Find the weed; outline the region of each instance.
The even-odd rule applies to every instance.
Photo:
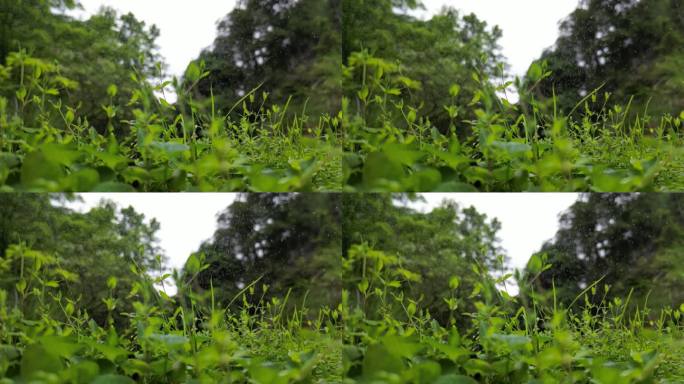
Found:
[[[366,52],[352,53],[344,72],[354,92],[344,99],[342,105],[344,132],[344,177],[347,191],[437,191],[448,192],[503,191],[605,191],[617,192],[679,189],[681,185],[682,141],[681,129],[684,113],[678,117],[667,115],[655,120],[645,111],[632,111],[629,106],[611,106],[610,94],[599,95],[600,89],[590,93],[567,115],[559,115],[555,99],[544,100],[537,97],[536,90],[539,83],[550,75],[543,64],[533,64],[525,80],[505,81],[499,86],[481,72],[472,75],[478,89],[470,103],[462,106],[455,101],[461,90],[458,84],[450,85],[450,94],[454,102],[445,99],[444,109],[450,117],[449,126],[439,128],[433,125],[428,116],[421,116],[420,106],[406,105],[405,101],[412,91],[420,88],[420,83],[403,76],[401,66],[373,56]],[[515,104],[510,103],[505,95],[513,89],[521,99]],[[462,120],[460,116],[476,116],[472,119]]]
[[[651,312],[646,305],[634,303],[629,299],[607,298],[608,286],[601,293],[598,282],[589,287],[567,306],[556,302],[554,292],[540,292],[533,289],[534,280],[548,267],[541,256],[532,256],[525,275],[519,272],[514,275],[521,293],[512,297],[501,286],[513,276],[507,275],[495,280],[481,265],[472,267],[482,277],[469,294],[443,298],[452,315],[447,324],[438,323],[421,304],[422,298],[405,296],[405,289],[421,276],[407,271],[399,258],[383,253],[364,244],[352,247],[345,261],[347,288],[343,293],[344,309],[344,362],[345,382],[352,383],[653,383],[679,382],[684,379],[684,361],[680,352],[684,342],[684,331],[681,321],[684,305],[678,309],[666,308],[659,312]],[[460,299],[474,304],[475,311],[471,312],[461,310]],[[459,287],[459,277],[453,277],[448,284],[455,293]],[[591,300],[596,294],[604,300]]]
[[[338,120],[327,115],[314,118],[288,110],[288,106],[266,105],[268,94],[254,89],[237,102],[227,113],[219,115],[213,100],[195,100],[192,95],[197,83],[207,75],[202,63],[191,63],[181,84],[178,80],[156,84],[136,73],[130,75],[138,85],[126,106],[102,105],[102,111],[108,122],[106,127],[92,126],[86,117],[79,114],[78,106],[63,105],[59,94],[69,92],[76,84],[60,75],[60,67],[29,56],[23,52],[9,54],[6,66],[0,68],[0,85],[11,98],[0,98],[0,183],[3,191],[296,191],[339,189],[341,180],[340,152],[337,148]],[[179,99],[174,105],[166,101],[165,94],[171,86]],[[119,90],[112,84],[107,91],[112,100]]]

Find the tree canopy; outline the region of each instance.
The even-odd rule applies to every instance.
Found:
[[[256,98],[258,102],[285,104],[291,96],[291,108],[300,114],[306,105],[306,113],[317,118],[322,113],[334,114],[340,108],[340,35],[339,30],[340,0],[242,0],[218,25],[218,35],[212,47],[201,54],[199,59],[204,61],[210,74],[200,82],[198,89],[201,95],[207,98],[213,94],[218,109],[226,112],[238,100],[258,87]],[[268,100],[262,100],[263,91],[269,94]]]
[[[213,287],[217,301],[226,305],[242,290],[258,280],[256,287],[269,286],[267,297],[284,297],[290,292],[291,303],[300,306],[305,303],[311,308],[327,305],[334,306],[339,301],[340,289],[340,196],[336,194],[243,194],[233,203],[218,215],[217,223],[218,227],[211,240],[203,243],[193,258],[201,257],[208,267],[197,276],[196,283],[199,287],[208,290]]]
[[[420,1],[383,1],[345,0],[343,4],[343,31],[342,50],[344,63],[347,67],[344,90],[347,97],[356,101],[357,92],[368,92],[358,88],[359,84],[368,85],[373,75],[381,78],[385,74],[395,77],[391,84],[382,84],[389,89],[397,87],[404,102],[419,109],[421,114],[429,118],[434,125],[442,130],[447,130],[452,119],[444,108],[446,104],[466,105],[470,103],[480,86],[479,79],[502,74],[499,70],[504,61],[497,43],[503,32],[497,27],[490,27],[474,14],[463,15],[453,7],[446,7],[438,14],[427,20],[422,20],[410,15],[410,11],[422,6]],[[459,120],[473,117],[463,109]],[[373,64],[378,58],[387,64],[381,65]],[[454,92],[454,86],[458,87],[459,91]],[[397,93],[387,91],[388,95]]]
[[[133,265],[141,274],[145,271],[157,271],[163,268],[164,259],[160,252],[155,235],[160,225],[153,219],[149,222],[131,207],[121,208],[107,201],[83,214],[61,206],[64,198],[57,195],[39,194],[3,194],[0,199],[0,288],[12,293],[15,287],[22,286],[29,292],[32,288],[31,280],[38,278],[52,280],[66,298],[72,303],[74,310],[86,312],[101,325],[105,324],[108,314],[107,305],[100,299],[111,295],[119,299],[114,320],[123,320],[122,314],[132,309],[124,299],[136,278],[130,269]],[[28,262],[41,271],[41,276],[30,276],[21,272],[28,269]],[[30,303],[13,303],[27,309]]]
[[[106,132],[107,118],[102,110],[103,106],[114,105],[116,120],[127,120],[132,118],[132,113],[125,108],[131,98],[138,81],[130,76],[136,72],[140,79],[157,77],[161,74],[155,65],[161,62],[155,43],[160,31],[154,26],[149,27],[130,13],[121,15],[109,8],[102,8],[100,12],[85,20],[76,19],[67,13],[78,7],[78,2],[73,0],[0,0],[0,65],[6,65],[11,53],[24,50],[31,57],[56,65],[66,85],[61,95],[62,103],[79,109],[79,115],[86,116],[99,132]],[[11,96],[18,91],[16,85],[25,83],[20,68],[12,68],[8,79],[4,79],[0,69],[0,96]],[[118,92],[110,92],[112,85],[117,87]]]
[[[551,268],[542,274],[539,282],[542,287],[550,290],[555,284],[559,300],[568,303],[585,288],[600,280],[598,287],[602,289],[605,284],[612,286],[610,296],[627,297],[633,287],[635,299],[643,300],[650,294],[649,303],[656,307],[677,304],[684,300],[682,279],[684,275],[681,238],[684,233],[684,197],[677,194],[585,194],[560,218],[560,227],[554,239],[543,246],[540,252],[547,254]]]
[[[435,319],[446,322],[452,308],[441,299],[445,297],[453,297],[457,306],[462,310],[472,309],[473,303],[465,299],[472,291],[476,281],[482,280],[480,274],[502,269],[505,261],[498,243],[497,234],[501,224],[495,219],[489,219],[472,207],[462,207],[454,201],[445,201],[439,206],[428,212],[421,212],[405,206],[389,194],[345,194],[343,198],[342,233],[342,256],[349,270],[345,270],[345,285],[352,292],[358,285],[363,283],[364,269],[372,270],[371,263],[372,256],[380,252],[385,255],[374,261],[376,267],[383,265],[394,270],[398,280],[406,280],[411,282],[403,288],[408,297],[420,298],[422,308],[427,308]]]
[[[599,95],[608,92],[613,94],[612,102],[626,105],[634,95],[633,109],[643,114],[648,105],[648,113],[656,116],[663,113],[678,115],[684,102],[682,66],[684,62],[684,25],[681,21],[684,17],[684,6],[679,0],[582,0],[578,8],[561,23],[561,35],[553,48],[546,50],[540,58],[548,63],[548,70],[552,72],[551,76],[542,83],[541,91],[550,98],[555,90],[560,106],[567,111],[588,94],[601,87]]]

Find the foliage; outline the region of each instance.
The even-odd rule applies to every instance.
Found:
[[[636,300],[646,300],[657,308],[667,303],[684,301],[682,279],[681,239],[684,228],[684,218],[682,214],[683,196],[676,194],[586,194],[562,215],[560,229],[553,240],[545,244],[539,254],[546,254],[552,267],[540,275],[538,285],[544,289],[556,288],[558,300],[568,302],[580,290],[599,280],[604,284],[610,285],[612,295],[625,297],[629,295]]]
[[[271,288],[264,284],[253,284],[225,300],[218,288],[228,280],[216,280],[217,288],[193,289],[194,283],[211,266],[192,256],[182,272],[166,272],[163,256],[159,256],[154,235],[159,226],[154,220],[148,222],[131,208],[118,209],[112,202],[104,202],[84,214],[62,207],[67,197],[47,194],[7,194],[0,199],[0,378],[4,382],[64,383],[201,382],[264,383],[339,382],[341,366],[339,326],[339,308],[327,306],[315,307],[304,298],[272,295]],[[299,256],[312,251],[302,242]],[[178,293],[172,297],[166,291],[173,285]],[[266,202],[269,195],[262,195],[261,201]],[[275,289],[283,289],[274,281]]]
[[[473,289],[480,276],[477,268],[498,269],[504,267],[505,259],[496,237],[501,224],[495,219],[491,220],[471,207],[461,207],[456,203],[448,200],[426,214],[406,207],[396,206],[391,194],[345,194],[343,198],[342,233],[342,254],[344,258],[352,257],[351,252],[364,253],[357,248],[353,252],[354,244],[366,244],[374,250],[387,255],[381,262],[387,265],[403,265],[386,283],[393,286],[404,280],[410,283],[403,287],[405,295],[415,299],[438,320],[445,321],[449,318],[452,306],[472,311],[472,303],[464,299],[465,293]],[[357,263],[353,265],[352,280],[345,280],[345,285],[364,286],[366,291],[371,292],[377,287],[370,283],[375,272],[369,264]],[[369,293],[369,300],[364,303],[364,308],[372,308],[378,304]],[[450,280],[454,276],[458,277],[458,290],[454,289]],[[453,300],[446,306],[442,298],[453,295]],[[346,268],[352,267],[345,263]]]
[[[102,297],[111,314],[120,311],[118,307],[124,300],[131,303],[132,309],[124,313],[128,322],[122,327],[96,324],[85,312],[75,311],[70,301],[61,294],[61,286],[69,283],[63,280],[55,284],[44,279],[56,270],[51,263],[26,264],[25,273],[36,277],[28,290],[23,285],[0,291],[0,375],[5,383],[68,383],[198,382],[263,383],[325,382],[340,381],[340,352],[338,332],[332,323],[334,316],[330,311],[320,314],[315,321],[305,322],[299,311],[283,312],[283,305],[277,301],[259,301],[252,306],[247,298],[259,294],[257,290],[240,295],[244,305],[235,310],[213,306],[213,297],[193,293],[176,273],[174,277],[179,290],[180,302],[153,287],[170,278],[165,276],[154,279],[138,268],[130,291],[120,295],[113,293],[118,281],[111,277],[107,283],[113,291]],[[26,257],[48,261],[51,256],[37,251],[21,249]],[[19,307],[8,300],[11,295],[17,296],[23,305],[31,299],[30,307]]]
[[[102,112],[103,105],[115,105],[120,119],[134,119],[133,111],[125,108],[138,83],[130,74],[134,72],[144,77],[159,77],[162,68],[155,65],[160,60],[155,43],[160,31],[154,26],[147,27],[144,22],[137,20],[133,14],[118,15],[113,9],[104,8],[97,14],[82,22],[68,15],[69,11],[74,9],[78,2],[71,0],[1,0],[0,5],[1,31],[0,36],[0,64],[6,65],[12,52],[25,51],[31,56],[49,64],[59,63],[61,76],[71,80],[60,98],[63,104],[78,110],[79,115],[90,120],[100,133],[105,132],[108,116]],[[13,86],[18,83],[0,85],[0,95],[12,101],[16,90]],[[107,88],[114,83],[119,91],[112,95]],[[14,76],[15,82],[21,82],[20,76]],[[126,134],[124,130],[116,134]]]
[[[312,116],[327,114],[334,115],[340,108],[340,36],[339,32],[340,0],[247,0],[242,2],[218,23],[218,35],[212,47],[201,54],[200,59],[205,60],[210,74],[198,84],[198,93],[203,96],[216,98],[219,111],[227,111],[233,102],[255,88],[269,93],[269,99],[264,103],[290,104],[290,110],[298,112],[304,110]]]
[[[443,99],[444,109],[450,116],[449,131],[440,131],[431,121],[431,117],[421,114],[417,107],[407,104],[401,90],[408,88],[396,65],[362,51],[351,55],[349,73],[361,76],[363,80],[355,83],[355,95],[342,101],[342,125],[346,127],[342,144],[344,148],[343,171],[347,191],[440,191],[444,192],[505,191],[604,191],[617,192],[680,189],[682,184],[681,167],[683,154],[681,150],[683,115],[676,119],[666,115],[655,121],[647,116],[629,120],[629,107],[609,106],[610,96],[592,93],[580,101],[574,110],[566,115],[560,114],[553,100],[539,100],[535,90],[550,74],[543,65],[532,65],[525,81],[518,80],[497,86],[486,74],[475,72],[472,77],[479,87],[469,104],[462,104],[456,99],[462,90],[458,83],[442,85],[451,93],[451,98]],[[518,104],[511,104],[506,96],[513,86],[519,97]],[[460,120],[464,110],[476,117]],[[362,106],[355,110],[354,103]]]
[[[194,285],[205,290],[213,290],[216,302],[225,304],[251,284],[258,281],[257,286],[265,286],[263,299],[280,298],[286,297],[292,303],[306,302],[307,308],[337,307],[339,300],[341,265],[339,256],[340,248],[340,195],[315,193],[293,194],[242,194],[233,203],[217,216],[217,228],[212,239],[203,243],[196,254],[189,259],[185,269],[192,269],[189,264],[196,264],[202,259],[210,267],[196,275]]]
[[[531,276],[519,274],[515,278],[522,294],[513,298],[505,290],[496,288],[512,277],[504,276],[495,281],[483,267],[476,270],[480,277],[471,293],[465,293],[475,309],[469,312],[453,306],[451,316],[466,319],[466,326],[457,326],[438,322],[416,296],[404,294],[414,281],[402,276],[403,265],[392,255],[361,245],[353,245],[345,260],[348,276],[358,278],[355,265],[363,264],[368,271],[366,283],[347,287],[343,293],[345,329],[344,335],[343,368],[347,383],[603,383],[664,383],[681,381],[684,377],[681,349],[684,338],[681,320],[684,305],[678,309],[667,308],[655,313],[642,305],[632,311],[627,309],[627,303],[619,299],[594,300],[595,291],[580,294],[577,306],[557,306],[548,294],[533,291],[527,281],[534,281],[535,275],[549,267],[540,262],[537,270],[530,268]],[[456,277],[450,285],[455,292],[460,286]],[[378,305],[371,307],[363,305],[372,298]],[[448,303],[451,295],[442,298]]]
[[[572,109],[577,100],[602,85],[602,91],[610,92],[616,103],[624,104],[631,103],[633,111],[645,111],[656,116],[668,113],[677,114],[682,105],[684,95],[681,91],[684,80],[681,69],[684,53],[681,48],[684,44],[684,29],[681,22],[684,12],[681,2],[676,0],[583,0],[574,12],[561,23],[561,35],[553,48],[545,51],[540,60],[546,61],[553,74],[540,85],[540,94],[550,98],[555,93],[558,97],[559,108],[565,111]]]
[[[62,96],[76,85],[61,74],[61,66],[29,56],[24,52],[10,54],[6,66],[0,67],[0,85],[11,90],[9,98],[0,98],[0,183],[5,191],[226,191],[241,190],[261,191],[320,190],[339,189],[340,165],[335,132],[336,120],[322,117],[317,124],[309,125],[304,115],[285,121],[286,110],[276,105],[266,108],[260,104],[267,96],[259,97],[252,93],[234,105],[242,111],[238,118],[217,114],[212,100],[198,101],[192,98],[192,89],[207,74],[201,63],[191,63],[184,78],[193,83],[182,87],[177,80],[157,84],[139,74],[131,74],[137,85],[123,112],[112,100],[119,94],[118,86],[111,84],[106,88],[111,102],[102,106],[107,128],[93,125],[76,107],[64,105]],[[179,98],[174,106],[165,100],[165,91],[170,85]],[[123,118],[129,113],[135,116],[134,121]]]
[[[122,297],[131,289],[133,281],[130,277],[130,267],[143,270],[159,269],[163,261],[156,243],[155,234],[160,225],[154,220],[146,222],[143,216],[131,208],[119,208],[109,201],[83,214],[61,207],[52,201],[51,194],[2,194],[0,198],[0,254],[2,262],[0,266],[0,288],[10,292],[16,287],[23,287],[18,293],[26,293],[25,299],[35,304],[32,291],[45,283],[47,287],[60,288],[60,297],[76,312],[86,313],[99,324],[105,324],[109,311],[102,298],[109,294]],[[14,295],[7,303],[26,312],[33,305]],[[116,306],[123,312],[133,309],[129,303],[122,301]],[[114,287],[109,287],[109,277],[118,282]],[[124,319],[118,313],[112,320],[120,322]]]
[[[343,53],[344,95],[356,101],[347,107],[353,112],[369,119],[380,114],[385,120],[368,122],[369,128],[380,128],[384,123],[393,124],[403,121],[400,114],[381,114],[378,109],[387,112],[385,108],[373,105],[373,97],[378,96],[390,105],[388,98],[401,95],[399,105],[409,104],[428,119],[441,131],[448,130],[451,119],[443,104],[445,100],[452,100],[456,103],[465,104],[474,96],[478,89],[478,82],[470,75],[476,71],[486,75],[495,75],[500,71],[502,60],[497,43],[502,31],[497,27],[490,28],[473,14],[462,16],[455,8],[446,8],[439,14],[426,21],[419,20],[404,13],[396,13],[397,7],[415,8],[419,2],[382,0],[370,2],[361,0],[345,0],[343,4]],[[384,82],[379,90],[377,84],[384,73],[393,79],[392,83]],[[458,84],[461,90],[458,95],[451,95],[448,87],[452,84]],[[472,112],[463,110],[463,117],[472,117]]]

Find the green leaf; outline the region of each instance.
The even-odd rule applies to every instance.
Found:
[[[192,83],[198,81],[201,75],[201,71],[197,63],[197,62],[192,61],[188,66],[185,73],[185,80],[186,80]]]
[[[359,92],[358,90],[358,96],[360,100],[365,101],[366,101],[367,98],[369,94],[369,90],[367,87],[363,87]]]
[[[187,151],[191,148],[186,145],[181,143],[171,142],[153,142],[149,145],[153,148],[161,150],[169,154],[175,154]]]
[[[107,93],[109,97],[113,97],[112,98],[116,96],[118,92],[118,89],[116,85],[114,84],[110,84],[107,89]]]
[[[447,374],[449,375],[444,375],[438,378],[433,384],[477,384],[477,381],[469,377],[461,375],[451,374]]]
[[[456,276],[452,276],[449,281],[449,285],[450,289],[454,290],[457,289],[460,283],[460,281],[458,277]]]
[[[461,182],[450,181],[446,182],[440,184],[433,192],[478,192],[477,188],[469,184]]]
[[[455,97],[457,97],[459,94],[461,89],[459,85],[457,84],[455,84],[450,87],[449,92],[450,96]]]
[[[30,380],[34,376],[39,373],[59,373],[62,369],[62,361],[54,354],[38,344],[34,344],[25,349],[22,357],[20,371],[21,369],[21,377],[26,380]]]
[[[135,189],[131,185],[118,182],[104,182],[95,186],[92,190],[92,192],[135,192]]]
[[[528,81],[535,82],[541,79],[543,75],[543,70],[541,66],[538,62],[533,62],[527,72]]]
[[[527,268],[528,272],[534,275],[535,274],[540,273],[543,266],[541,257],[537,254],[533,254],[530,258],[527,264]]]
[[[365,294],[368,289],[369,285],[369,284],[368,280],[364,278],[357,286],[359,290],[362,294]]]
[[[379,374],[386,373],[396,374],[402,372],[405,368],[401,358],[391,353],[387,349],[383,344],[375,344],[368,347],[362,363],[362,371],[364,377],[370,378]]]
[[[21,181],[24,186],[31,186],[40,180],[51,181],[56,181],[63,177],[64,172],[61,166],[55,162],[48,161],[42,152],[36,151],[25,156],[21,170]]]
[[[185,268],[187,272],[191,275],[193,275],[199,272],[201,267],[200,261],[196,254],[191,254],[187,261],[186,260]]]
[[[77,352],[84,347],[76,343],[76,341],[68,337],[58,336],[44,336],[39,339],[40,343],[53,354],[66,358],[72,357]]]
[[[107,374],[105,375],[101,375],[96,378],[91,384],[135,384],[135,381],[125,376],[112,374]]]
[[[116,277],[112,276],[110,276],[107,280],[107,284],[108,288],[113,290],[114,289],[116,288],[118,281]]]

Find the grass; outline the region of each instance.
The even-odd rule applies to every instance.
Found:
[[[476,268],[482,276],[472,292],[458,294],[460,280],[455,276],[448,282],[455,295],[444,298],[444,305],[452,311],[447,323],[440,323],[421,307],[421,298],[405,296],[401,290],[421,278],[417,274],[406,274],[399,261],[388,263],[392,258],[365,245],[353,246],[346,264],[349,271],[363,269],[364,273],[348,275],[350,285],[343,295],[345,312],[344,355],[345,382],[350,383],[628,383],[674,383],[684,381],[684,358],[681,353],[684,342],[682,319],[684,304],[678,309],[667,308],[654,310],[630,297],[624,300],[608,297],[610,287],[599,288],[598,282],[578,295],[576,301],[567,305],[556,302],[553,293],[534,290],[534,280],[546,267],[541,259],[528,265],[528,274],[516,273],[520,295],[509,296],[503,287],[511,278],[510,274],[494,280],[485,269]]]
[[[647,106],[642,109],[632,105],[614,105],[610,94],[595,90],[579,101],[573,110],[563,115],[558,109],[555,98],[541,98],[536,92],[537,85],[550,75],[541,64],[533,64],[526,79],[495,86],[493,81],[481,73],[473,74],[474,97],[466,106],[455,102],[461,91],[460,85],[448,85],[453,100],[444,100],[444,110],[450,118],[449,126],[437,129],[427,116],[421,116],[419,105],[409,105],[410,94],[421,85],[401,75],[401,67],[363,53],[356,53],[346,71],[351,91],[343,102],[343,124],[346,128],[343,142],[345,191],[487,192],[492,191],[580,191],[611,192],[680,190],[684,182],[681,170],[684,159],[682,130],[684,115],[649,116]],[[519,102],[512,104],[505,95],[513,90],[520,96]]]
[[[24,247],[13,246],[9,254],[22,259],[22,273],[11,292],[0,290],[0,379],[4,383],[155,383],[159,382],[232,383],[246,383],[341,382],[341,339],[336,321],[337,311],[308,309],[302,304],[293,305],[276,298],[269,300],[263,299],[268,287],[252,284],[231,301],[241,305],[230,305],[216,301],[212,292],[198,292],[185,283],[193,280],[193,273],[182,277],[176,273],[173,277],[178,287],[178,294],[172,298],[155,288],[170,276],[155,278],[141,271],[127,297],[101,297],[110,313],[106,324],[97,324],[79,304],[77,299],[62,296],[58,287],[69,284],[70,274],[60,269],[51,257]],[[119,282],[111,277],[107,283],[113,292]],[[132,302],[132,311],[121,313],[125,302]],[[206,267],[200,265],[194,274]]]
[[[423,192],[530,191],[593,191],[597,192],[674,191],[684,189],[684,157],[682,129],[684,115],[651,117],[646,107],[612,105],[611,95],[597,90],[584,97],[569,114],[560,114],[554,99],[542,99],[534,92],[537,85],[549,75],[542,66],[533,67],[525,81],[509,82],[497,87],[483,74],[474,74],[474,97],[466,106],[456,102],[462,87],[450,85],[451,100],[445,100],[444,110],[450,117],[449,127],[437,128],[419,109],[407,103],[411,90],[420,85],[401,75],[400,67],[362,53],[354,54],[344,72],[348,77],[344,86],[352,90],[342,101],[338,115],[308,116],[305,111],[289,111],[289,104],[269,106],[268,93],[254,90],[235,103],[229,111],[220,115],[213,100],[194,100],[193,89],[205,73],[200,62],[190,65],[183,85],[177,81],[154,84],[133,74],[139,85],[126,106],[102,105],[102,113],[108,123],[94,126],[73,106],[63,105],[60,96],[75,85],[59,75],[59,67],[16,52],[0,70],[0,82],[10,98],[0,98],[0,188],[4,191],[273,191]],[[169,104],[162,93],[171,87],[178,94],[178,103]],[[503,96],[514,87],[521,100],[514,105]],[[120,92],[114,84],[107,89],[112,99]]]
[[[12,246],[9,255],[24,259],[22,275],[11,291],[0,290],[0,376],[5,383],[121,383],[144,382],[313,383],[671,383],[684,381],[684,327],[682,318],[684,307],[653,309],[630,295],[624,299],[609,297],[610,287],[592,284],[567,305],[556,302],[554,293],[535,290],[534,279],[547,267],[539,257],[528,264],[528,273],[514,275],[521,293],[511,297],[503,287],[511,283],[511,274],[495,279],[484,268],[475,268],[482,276],[471,292],[461,293],[458,276],[448,281],[453,293],[442,300],[451,313],[447,321],[437,322],[421,305],[420,297],[407,297],[402,290],[421,276],[406,270],[400,260],[364,245],[353,245],[345,262],[345,288],[339,307],[314,309],[279,298],[263,299],[268,287],[253,282],[228,303],[217,303],[212,291],[203,292],[192,289],[193,275],[206,266],[199,265],[182,277],[177,274],[155,278],[140,271],[128,297],[102,297],[111,314],[105,324],[96,324],[76,300],[61,296],[59,289],[73,278],[48,256],[23,246]],[[171,297],[154,287],[172,277],[178,286],[178,295]],[[132,303],[132,310],[116,321],[124,300]],[[117,279],[110,278],[106,284],[114,291]]]
[[[304,111],[296,113],[287,109],[289,104],[269,106],[268,94],[254,90],[238,101],[224,114],[219,115],[213,100],[194,100],[193,90],[199,80],[207,75],[201,63],[190,64],[183,84],[176,80],[157,84],[132,73],[138,84],[126,106],[103,105],[101,119],[109,123],[94,127],[85,116],[80,116],[77,106],[63,105],[60,95],[69,91],[76,84],[59,75],[59,67],[19,52],[9,55],[6,67],[0,67],[0,86],[13,97],[0,99],[0,191],[11,191],[129,191],[269,191],[273,192],[339,190],[341,182],[341,152],[337,143],[338,121],[330,116],[309,117]],[[166,101],[164,91],[173,88],[179,99],[174,105]],[[114,84],[107,91],[112,100],[120,92]]]

